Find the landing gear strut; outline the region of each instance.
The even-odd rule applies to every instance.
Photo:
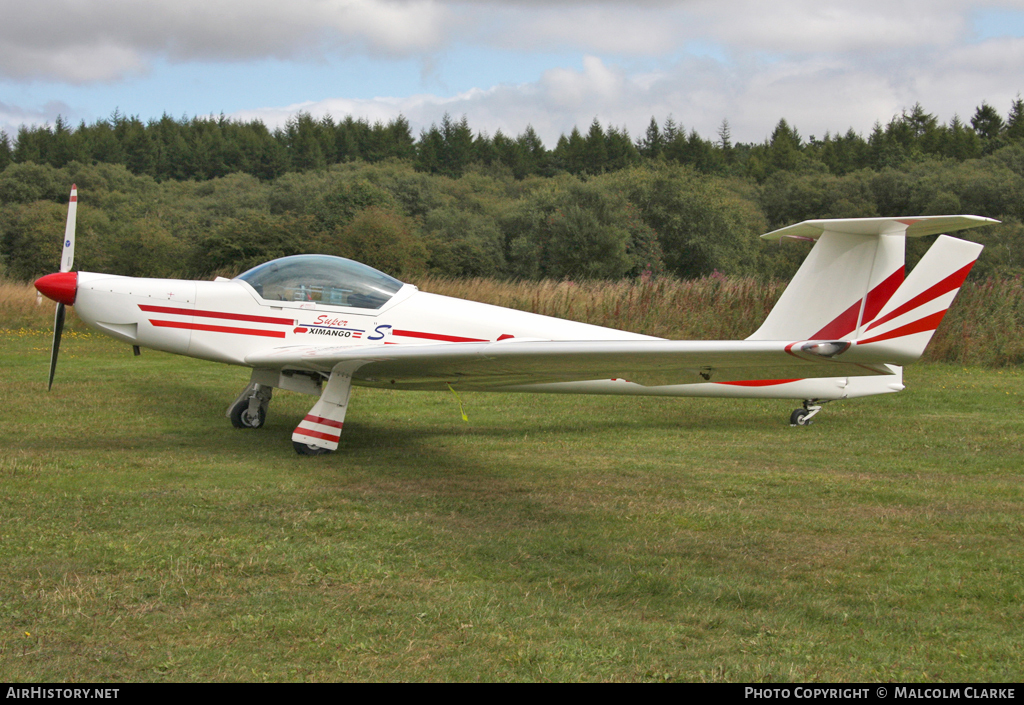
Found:
[[[793,411],[790,417],[790,426],[806,426],[811,425],[813,417],[820,411],[825,402],[818,400],[805,400],[802,407]]]
[[[268,406],[272,397],[272,387],[250,383],[242,393],[229,408],[227,414],[231,421],[233,426],[237,428],[259,428],[264,425],[266,419]]]

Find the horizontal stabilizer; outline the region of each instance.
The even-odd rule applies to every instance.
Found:
[[[888,218],[865,218],[809,220],[761,235],[762,239],[775,240],[786,238],[815,240],[826,232],[831,232],[855,235],[882,235],[897,234],[912,237],[918,237],[941,234],[998,223],[998,220],[972,215],[943,215]]]

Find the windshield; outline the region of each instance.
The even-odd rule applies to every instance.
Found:
[[[379,309],[403,286],[402,282],[366,265],[345,258],[323,255],[297,255],[282,258],[260,265],[236,277],[252,286],[264,300],[277,301],[312,301],[322,304],[369,309]]]

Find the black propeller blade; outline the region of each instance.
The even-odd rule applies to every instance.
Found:
[[[56,308],[55,315],[53,340],[51,350],[51,356],[49,372],[48,391],[52,387],[64,324],[65,318],[65,304],[58,302]]]
[[[65,318],[66,303],[71,304],[75,299],[77,283],[77,274],[71,272],[74,260],[75,236],[77,209],[77,186],[72,184],[68,207],[68,212],[59,273],[45,276],[36,281],[36,287],[38,291],[57,302],[54,323],[54,329],[48,383],[48,391],[52,388]]]

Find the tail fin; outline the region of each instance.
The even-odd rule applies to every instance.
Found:
[[[960,287],[983,249],[981,245],[943,235],[939,237],[900,287],[871,321],[866,322],[856,344],[859,356],[865,354],[881,357],[896,364],[903,364],[918,360],[958,292]]]
[[[988,218],[960,215],[901,218],[833,219],[808,221],[766,234],[765,239],[789,238],[815,240],[815,245],[765,322],[749,339],[758,340],[858,340],[861,345],[875,344],[899,338],[901,350],[911,344],[910,333],[893,333],[902,325],[914,325],[905,319],[930,301],[939,306],[945,301],[944,312],[970,267],[980,252],[981,246],[947,237],[939,239],[904,282],[905,238],[938,234],[999,222]],[[901,305],[909,305],[948,279],[952,282],[954,271],[941,275],[947,268],[957,261],[956,271],[966,268],[954,286],[903,311],[897,311]],[[944,241],[967,244],[973,256],[964,249]],[[921,353],[934,331],[933,326],[920,347]],[[918,338],[914,337],[912,348],[916,351]],[[930,325],[932,318],[917,325]]]

